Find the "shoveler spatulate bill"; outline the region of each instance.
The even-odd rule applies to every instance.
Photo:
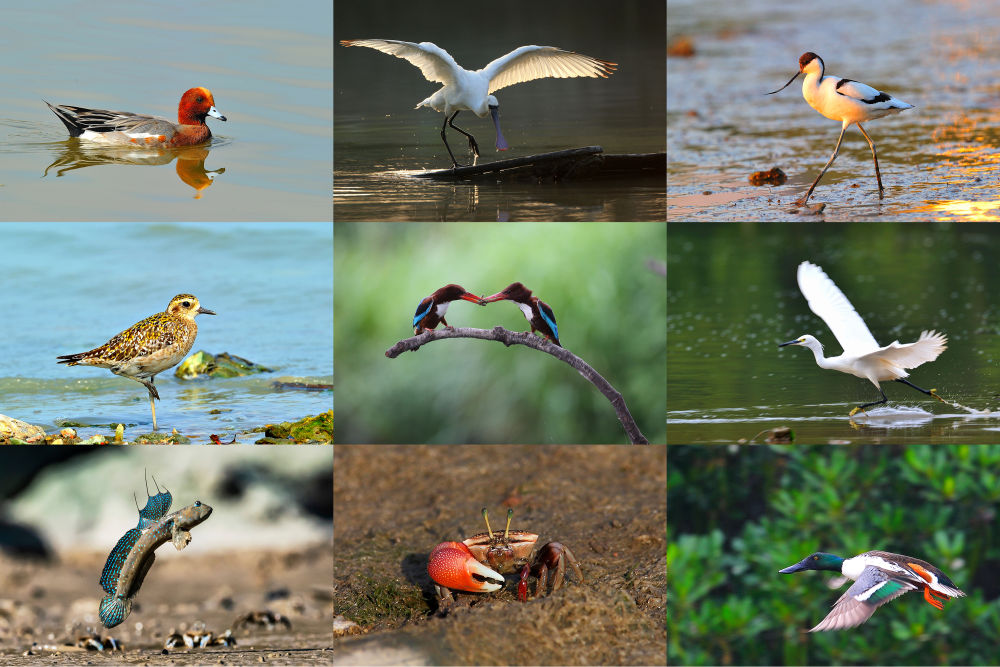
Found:
[[[425,329],[430,330],[435,328],[439,322],[447,328],[452,328],[446,321],[444,317],[450,302],[461,299],[481,305],[485,305],[479,297],[467,291],[458,284],[449,284],[437,290],[429,296],[420,301],[413,319],[413,325],[415,329],[415,334],[420,334]]]
[[[531,326],[531,333],[537,331],[556,345],[561,347],[555,317],[551,308],[537,297],[532,296],[532,292],[520,282],[515,282],[499,293],[483,298],[483,304],[503,300],[511,300],[516,303]]]
[[[853,628],[867,621],[878,607],[909,591],[923,589],[924,599],[937,609],[942,610],[944,601],[965,595],[941,570],[925,561],[913,557],[882,551],[870,551],[847,559],[828,553],[818,552],[804,558],[801,562],[778,571],[787,574],[807,570],[827,570],[841,573],[856,582],[835,602],[832,610],[819,624],[812,628],[810,632]]]

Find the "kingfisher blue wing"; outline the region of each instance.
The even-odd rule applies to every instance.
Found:
[[[553,311],[546,303],[539,301],[538,303],[539,311],[544,321],[550,329],[557,343],[559,340],[559,336],[555,318]]]
[[[430,296],[421,301],[416,310],[412,326],[417,327],[419,323],[430,311],[433,306],[433,300]]]
[[[132,548],[141,536],[141,530],[136,527],[126,532],[110,553],[103,570],[99,583],[108,595],[113,595],[119,578],[120,572],[125,560]]]

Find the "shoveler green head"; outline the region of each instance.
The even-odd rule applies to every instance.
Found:
[[[825,570],[841,572],[842,566],[845,559],[830,553],[817,552],[799,561],[799,563],[780,570],[779,573],[793,573],[805,570]]]

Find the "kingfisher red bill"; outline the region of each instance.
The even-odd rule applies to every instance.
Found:
[[[500,292],[482,299],[483,304],[503,300],[510,300],[515,302],[530,324],[532,333],[537,331],[556,345],[561,347],[559,339],[555,316],[549,305],[532,295],[531,291],[519,282],[515,282]]]
[[[485,305],[479,297],[467,291],[458,284],[449,284],[437,290],[432,294],[421,301],[416,309],[413,321],[414,328],[417,335],[426,330],[433,330],[440,322],[448,329],[453,328],[446,321],[444,317],[449,305],[453,301],[461,299],[481,305]]]

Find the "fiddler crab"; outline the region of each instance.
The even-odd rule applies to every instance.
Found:
[[[489,524],[487,510],[483,508],[482,513],[487,526],[487,532],[478,534],[459,542],[444,542],[436,546],[430,555],[428,573],[434,582],[439,601],[447,602],[453,599],[449,589],[485,593],[500,590],[506,582],[502,574],[520,569],[517,598],[524,603],[528,598],[528,577],[533,573],[537,578],[534,598],[546,594],[549,573],[552,573],[552,591],[559,589],[563,582],[567,560],[581,583],[584,579],[576,559],[569,548],[557,542],[550,542],[541,547],[532,559],[532,551],[540,535],[522,530],[509,530],[513,510],[508,508],[506,529],[501,533],[492,531]]]

